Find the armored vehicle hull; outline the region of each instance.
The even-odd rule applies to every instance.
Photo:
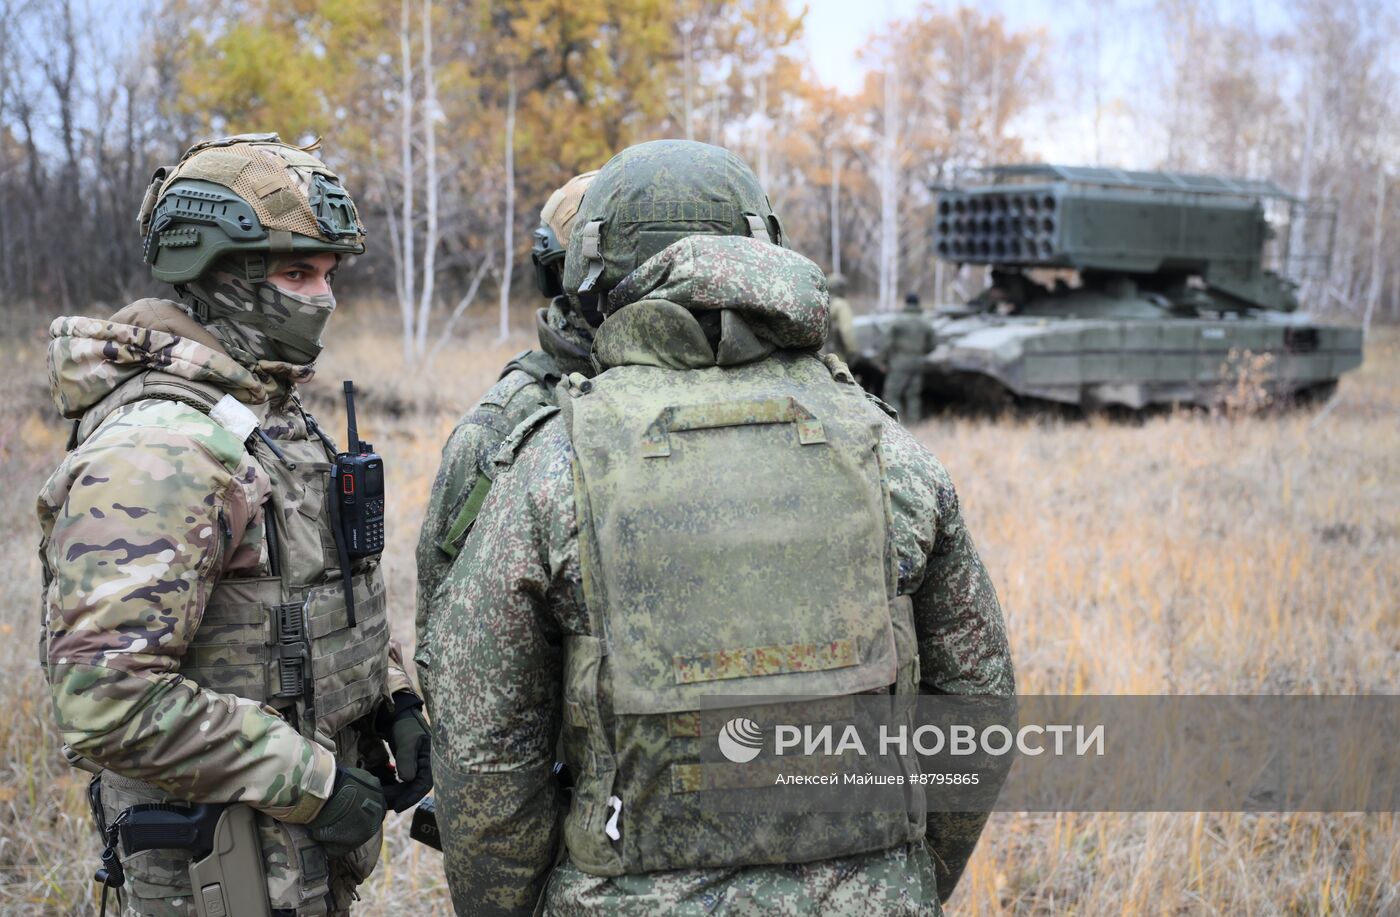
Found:
[[[973,402],[996,405],[1023,398],[1086,407],[1117,406],[1136,410],[1156,405],[1213,405],[1223,400],[1243,373],[1248,384],[1262,388],[1275,398],[1307,400],[1332,393],[1339,375],[1361,365],[1361,332],[1357,329],[1317,324],[1298,314],[1259,313],[1239,319],[1143,318],[1126,319],[1001,315],[938,315],[931,318],[940,343],[925,359],[925,399],[936,402]],[[892,316],[863,316],[855,324],[863,352],[882,353]]]
[[[1306,204],[1266,182],[1232,180],[1221,177],[1047,165],[994,167],[994,185],[939,191],[933,247],[942,259],[988,269],[988,288],[964,305],[942,309],[928,317],[939,342],[925,358],[925,398],[1006,401],[1014,398],[1073,405],[1139,408],[1173,404],[1211,405],[1245,389],[1283,399],[1307,399],[1330,393],[1340,375],[1362,363],[1361,331],[1317,322],[1298,313],[1297,284],[1269,265],[1327,264],[1329,251],[1315,256],[1301,251],[1307,234]],[[876,383],[894,316],[871,316],[856,322],[864,357],[857,364],[867,385]],[[1287,231],[1281,232],[1267,217],[1266,206],[1289,211]]]

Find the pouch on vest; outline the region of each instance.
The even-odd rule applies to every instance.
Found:
[[[903,811],[854,816],[758,812],[723,819],[706,810],[694,777],[720,765],[698,763],[699,744],[716,739],[686,726],[699,711],[777,696],[841,696],[888,688],[900,680],[891,607],[893,595],[884,489],[877,451],[878,431],[856,388],[837,385],[819,359],[806,355],[773,358],[744,368],[678,371],[642,366],[617,367],[594,380],[591,393],[570,399],[569,409],[586,605],[607,650],[601,666],[570,667],[570,672],[598,672],[596,684],[568,684],[565,695],[588,723],[590,698],[606,697],[613,714],[592,732],[593,756],[618,762],[610,790],[580,780],[570,819],[593,822],[605,792],[621,806],[617,865],[569,847],[580,867],[603,873],[814,860],[904,843],[923,821]]]

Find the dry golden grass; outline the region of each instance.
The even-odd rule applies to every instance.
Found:
[[[1022,693],[1397,693],[1400,685],[1400,332],[1377,332],[1362,370],[1343,381],[1338,402],[1327,411],[1226,419],[1192,412],[1142,422],[934,419],[916,432],[947,464],[959,487],[964,510],[1004,602]],[[952,905],[954,913],[1384,914],[1400,911],[1400,831],[1391,815],[1088,814],[1004,815],[994,817]],[[8,479],[0,490],[0,561],[8,574],[0,588],[0,663],[10,675],[0,688],[0,820],[0,913],[91,913],[96,845],[83,802],[84,777],[62,764],[35,658],[38,582],[32,496],[62,453],[65,432],[44,392],[43,335],[36,331],[0,340],[0,462]],[[508,358],[531,343],[522,310],[517,338],[500,345],[489,328],[439,354],[431,372],[402,365],[392,318],[348,309],[308,396],[328,430],[342,428],[338,380],[353,376],[361,388],[361,431],[388,459],[392,505],[387,562],[400,641],[412,641],[413,542],[442,444],[460,412],[482,393]],[[364,892],[365,915],[448,913],[439,855],[407,841],[404,817],[391,823],[384,864]]]

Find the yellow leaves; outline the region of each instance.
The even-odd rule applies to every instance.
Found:
[[[214,34],[192,34],[194,66],[184,69],[178,102],[182,110],[202,116],[211,127],[231,132],[276,130],[286,139],[329,133],[340,120],[339,113],[370,87],[366,84],[380,55],[390,49],[393,36],[380,5],[361,0],[346,2],[313,1],[286,5],[271,3],[255,8]]]

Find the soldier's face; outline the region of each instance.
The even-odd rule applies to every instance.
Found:
[[[300,256],[281,265],[268,277],[268,281],[283,291],[303,296],[312,296],[330,293],[338,260],[334,253],[320,253],[311,255]]]

